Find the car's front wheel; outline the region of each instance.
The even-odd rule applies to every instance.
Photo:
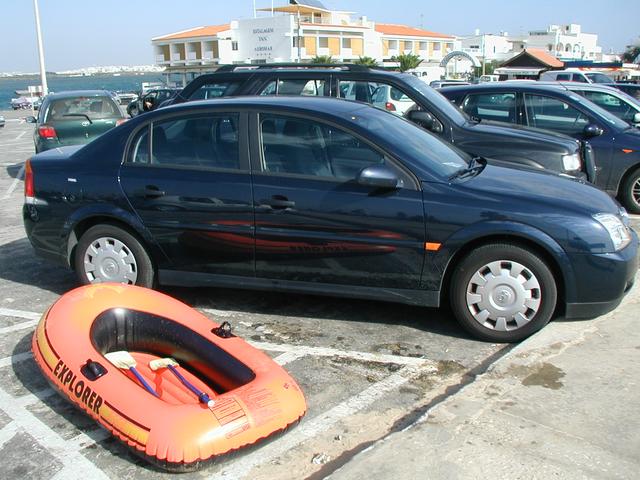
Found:
[[[455,272],[452,277],[450,301],[455,316],[462,326],[477,338],[494,342],[517,342],[533,334],[548,323],[555,310],[557,299],[557,287],[553,274],[545,262],[535,253],[519,246],[507,243],[496,243],[482,246],[470,252],[457,264]]]
[[[626,179],[622,187],[622,191],[620,193],[620,199],[625,208],[631,213],[640,214],[640,167]]]
[[[79,281],[83,284],[113,282],[149,287],[153,287],[154,273],[154,268],[149,256],[139,240],[128,232],[114,225],[103,224],[91,227],[82,235],[75,250],[74,265]]]

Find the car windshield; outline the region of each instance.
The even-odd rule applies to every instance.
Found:
[[[350,119],[368,131],[383,138],[388,139],[394,146],[394,152],[398,153],[401,158],[409,158],[415,163],[420,164],[440,178],[447,179],[454,173],[467,166],[470,156],[405,119],[393,114],[379,110],[365,107],[354,110]]]
[[[600,119],[606,122],[611,126],[617,129],[622,130],[628,129],[632,127],[628,123],[599,106],[583,97],[573,92],[569,92],[569,97],[576,102],[582,105],[587,109],[599,116]]]
[[[46,114],[45,121],[53,121],[87,119],[94,120],[112,118],[120,118],[123,116],[120,110],[112,98],[107,96],[90,96],[88,97],[72,97],[53,100],[49,105]]]
[[[412,88],[424,96],[435,108],[439,110],[452,121],[458,124],[462,124],[469,121],[469,117],[447,99],[441,94],[416,77],[411,75],[406,75],[402,77]]]

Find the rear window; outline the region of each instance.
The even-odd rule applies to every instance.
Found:
[[[75,97],[53,100],[49,105],[45,117],[45,121],[57,121],[87,119],[91,120],[113,118],[121,118],[123,115],[113,99],[107,96],[93,96],[89,97]]]
[[[189,96],[189,100],[203,100],[228,96],[233,95],[240,85],[240,82],[217,82],[213,83],[208,83],[203,85]]]

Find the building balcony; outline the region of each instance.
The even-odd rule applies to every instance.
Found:
[[[164,65],[169,63],[169,60],[164,57],[165,56],[161,54],[155,56],[155,63],[159,65]]]

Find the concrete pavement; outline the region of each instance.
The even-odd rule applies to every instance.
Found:
[[[556,321],[501,358],[473,382],[431,409],[408,429],[388,436],[357,455],[331,474],[329,464],[318,478],[329,476],[332,480],[379,479],[551,479],[637,479],[640,475],[640,374],[638,370],[640,355],[640,287],[637,282],[618,310],[592,321]]]

